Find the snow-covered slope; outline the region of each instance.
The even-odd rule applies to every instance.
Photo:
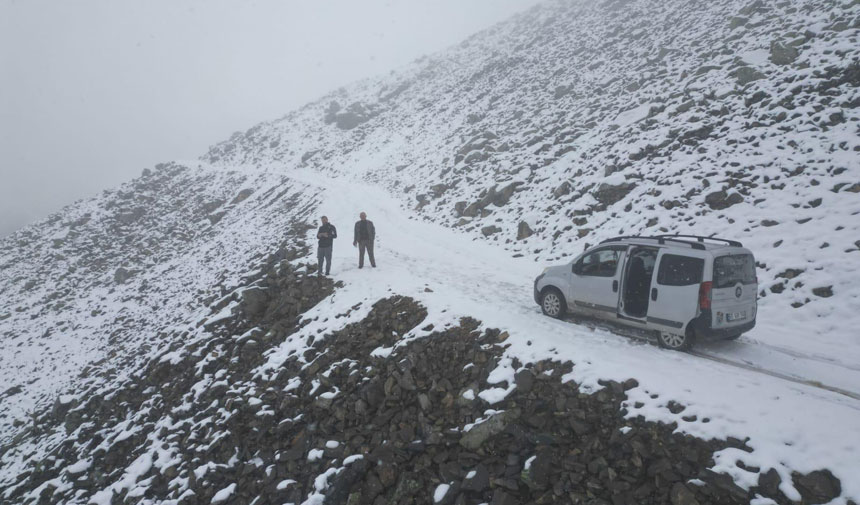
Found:
[[[306,314],[297,334],[267,342],[266,364],[240,380],[280,387],[279,366],[312,350],[315,339],[362,321],[375,301],[394,295],[412,296],[427,308],[426,321],[398,336],[410,341],[456,325],[466,316],[509,332],[508,346],[478,397],[491,410],[513,393],[519,364],[549,359],[574,361],[570,378],[585,392],[601,388],[600,379],[638,379],[640,386],[626,392],[629,416],[678,424],[679,431],[702,437],[746,439],[750,453],[729,446],[714,455],[714,467],[748,490],[771,468],[781,476],[784,497],[800,498],[791,476],[828,468],[842,481],[842,501],[860,497],[860,431],[860,340],[855,329],[860,319],[860,178],[858,28],[860,4],[848,2],[674,1],[549,2],[457,45],[389,75],[345,87],[277,121],[261,124],[216,146],[199,161],[162,165],[119,189],[76,205],[0,241],[0,460],[0,486],[33,500],[49,488],[57,490],[53,500],[86,502],[114,491],[166,500],[190,489],[188,481],[163,494],[148,476],[168,467],[157,432],[179,428],[182,412],[151,414],[158,391],[134,386],[163,361],[196,369],[197,389],[179,393],[218,399],[218,373],[210,373],[208,348],[226,336],[210,331],[216,321],[234,321],[241,292],[258,287],[263,266],[309,254],[315,217],[326,213],[340,229],[333,272],[340,283],[332,296]],[[708,354],[733,366],[643,346],[608,331],[543,319],[531,299],[531,281],[543,265],[562,260],[609,236],[660,231],[721,235],[741,240],[757,254],[761,291],[757,328],[740,341],[708,347]],[[125,442],[131,433],[150,433],[116,475],[74,482],[101,455],[73,439],[45,408],[59,414],[110,398],[113,390],[122,392],[122,408],[77,431],[109,441]],[[366,210],[378,228],[379,271],[354,270],[348,235],[359,210]],[[257,393],[232,383],[227,385],[255,406]],[[222,425],[192,436],[214,443]],[[374,350],[375,357],[398,356],[398,344]],[[53,475],[37,463],[50,455]],[[310,500],[316,489],[311,481],[301,498]],[[301,390],[311,400],[321,393],[316,387]],[[237,465],[231,453],[216,465]],[[810,387],[818,383],[847,395]],[[672,402],[687,406],[682,416]]]
[[[316,197],[303,186],[283,176],[200,170],[196,161],[191,169],[177,164],[162,165],[115,191],[72,205],[45,221],[23,229],[0,242],[0,331],[4,349],[0,359],[0,435],[8,438],[12,422],[49,403],[79,375],[82,380],[103,370],[113,370],[113,375],[123,376],[131,370],[129,360],[141,361],[171,342],[160,340],[173,326],[196,322],[199,306],[221,297],[235,287],[248,272],[256,272],[261,261],[295,236],[292,223],[307,220]]]
[[[852,330],[860,300],[860,242],[860,143],[857,136],[860,98],[860,43],[857,26],[860,9],[854,1],[671,1],[559,2],[540,7],[393,74],[344,88],[279,120],[252,128],[211,149],[206,159],[224,166],[270,167],[285,170],[304,165],[326,174],[348,174],[385,186],[423,216],[544,261],[565,258],[602,239],[621,234],[691,233],[736,238],[755,251],[760,267],[762,321],[790,319],[804,330],[788,336],[776,328],[761,328],[756,334],[769,342],[860,363],[860,337]]]

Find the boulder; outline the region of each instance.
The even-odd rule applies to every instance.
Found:
[[[472,429],[464,433],[459,440],[459,444],[463,447],[469,450],[475,450],[479,448],[491,437],[504,431],[509,422],[517,416],[512,411],[505,411],[494,415],[485,421],[472,427]]]
[[[699,503],[696,499],[694,493],[681,482],[676,482],[670,490],[670,500],[673,505],[699,505]]]
[[[749,66],[743,66],[730,73],[732,75],[740,86],[744,86],[752,82],[765,78],[766,76],[756,69]]]
[[[482,464],[478,464],[474,469],[467,474],[462,484],[461,489],[465,491],[482,492],[490,487],[489,473],[486,467]]]
[[[242,306],[247,316],[254,319],[262,317],[266,310],[269,302],[269,297],[265,289],[257,287],[253,287],[242,292]]]
[[[777,41],[773,41],[770,46],[770,61],[775,64],[780,65],[788,65],[793,63],[799,56],[799,52],[797,48],[789,45],[784,45]]]
[[[621,200],[635,188],[636,184],[632,182],[627,182],[616,185],[613,185],[605,183],[600,184],[592,193],[597,201],[606,206],[611,205]]]
[[[522,240],[531,236],[534,232],[526,221],[521,221],[518,226],[517,240]]]
[[[233,199],[229,204],[234,205],[240,203],[246,200],[253,193],[253,189],[247,188],[240,191]]]
[[[766,472],[760,473],[758,480],[758,486],[763,493],[767,496],[774,497],[779,493],[779,486],[781,483],[781,479],[778,472],[773,467]]]
[[[123,267],[119,267],[121,268],[117,268],[114,274],[114,282],[117,284],[124,284],[128,280],[135,275],[136,272],[132,270],[129,270]]]
[[[739,203],[743,202],[743,197],[737,193],[732,193],[730,196],[724,189],[707,194],[705,198],[705,202],[712,210],[721,210],[732,206]]]
[[[831,286],[817,287],[812,289],[813,294],[820,297],[827,298],[833,296],[832,284]]]
[[[803,504],[810,504],[827,503],[841,495],[842,490],[840,481],[834,477],[830,471],[826,470],[818,470],[805,475],[796,473],[791,476],[795,487],[800,493],[803,499]]]
[[[501,231],[501,230],[502,229],[497,226],[493,225],[488,225],[490,226],[486,226],[481,229],[482,233],[484,236],[488,236],[492,235]]]
[[[557,187],[553,192],[553,196],[557,199],[570,193],[571,191],[571,185],[569,181],[565,181]]]

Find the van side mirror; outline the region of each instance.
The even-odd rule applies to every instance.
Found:
[[[582,263],[578,262],[572,265],[572,273],[579,275],[581,272],[582,267]]]

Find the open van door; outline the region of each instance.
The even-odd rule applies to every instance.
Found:
[[[571,279],[567,296],[575,310],[592,314],[599,317],[608,318],[616,318],[621,270],[621,266],[627,246],[610,246],[597,249],[585,255],[572,264]]]
[[[661,249],[657,257],[656,274],[652,279],[647,317],[647,322],[660,330],[661,334],[673,335],[679,337],[674,339],[669,338],[669,342],[659,342],[665,346],[675,348],[686,348],[690,343],[685,337],[686,325],[698,315],[698,297],[705,266],[705,255],[697,250],[684,251],[683,255]]]

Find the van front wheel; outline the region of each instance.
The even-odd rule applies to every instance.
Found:
[[[692,346],[692,337],[688,334],[682,335],[675,333],[661,331],[657,331],[657,339],[660,346],[667,349],[682,351],[689,350]]]
[[[543,313],[551,317],[560,319],[564,317],[566,310],[566,302],[562,294],[556,288],[545,288],[541,294],[541,308]]]

